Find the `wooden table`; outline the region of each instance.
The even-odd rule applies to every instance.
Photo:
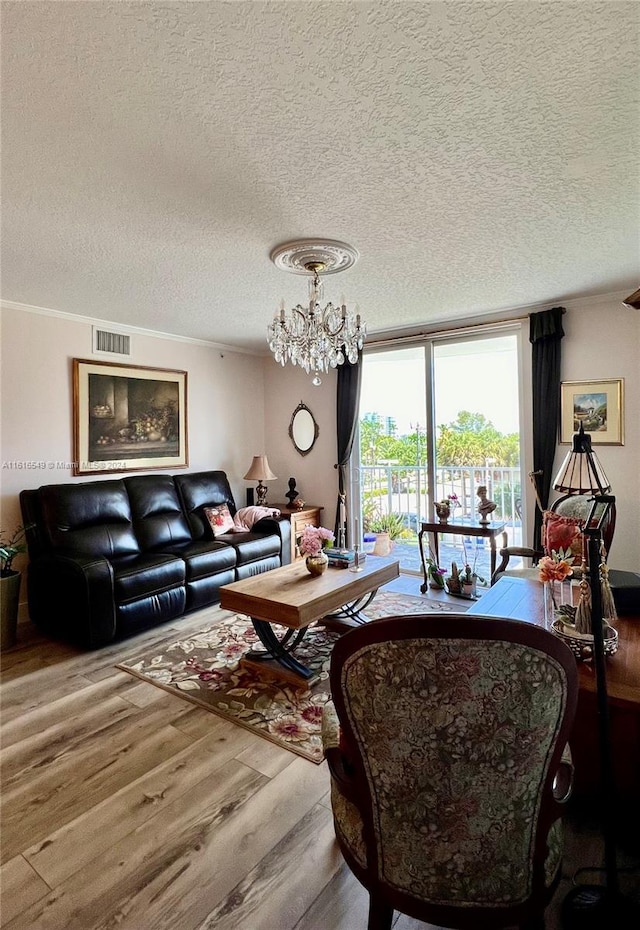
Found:
[[[427,591],[429,582],[423,546],[423,535],[431,533],[433,537],[433,552],[436,561],[439,566],[439,545],[438,534],[440,533],[489,538],[491,551],[490,558],[491,577],[493,577],[496,565],[496,538],[501,532],[503,536],[503,547],[507,546],[507,535],[505,531],[506,522],[491,522],[483,523],[478,520],[470,521],[464,521],[458,522],[422,522],[418,538],[424,581],[420,588],[422,594]]]
[[[276,661],[284,669],[308,679],[313,673],[293,656],[292,652],[302,639],[311,623],[329,617],[344,621],[347,626],[367,621],[362,612],[372,599],[378,588],[399,575],[399,561],[394,559],[368,556],[362,570],[356,573],[346,569],[329,567],[322,575],[315,577],[309,574],[303,560],[220,587],[220,607],[249,615],[265,651],[251,655],[255,659]],[[283,625],[288,630],[279,639],[271,624]]]
[[[640,819],[640,614],[619,617],[615,624],[619,635],[618,651],[606,659],[607,687],[609,701],[611,733],[617,789],[625,809],[625,816]],[[576,767],[575,794],[592,797],[599,787],[599,759],[595,672],[592,662],[578,662],[579,684],[578,710],[570,743]],[[487,590],[467,611],[468,615],[507,617],[545,626],[542,587],[539,581],[503,576],[495,585]]]

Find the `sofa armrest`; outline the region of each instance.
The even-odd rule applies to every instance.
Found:
[[[289,521],[285,519],[279,519],[271,517],[264,517],[253,525],[251,532],[266,535],[277,535],[280,540],[280,549],[281,565],[289,564],[291,561],[291,526]]]
[[[112,566],[106,558],[66,554],[44,556],[29,563],[27,571],[27,582],[29,613],[32,620],[51,634],[68,636],[83,646],[94,648],[112,641],[116,633],[115,598]],[[64,612],[54,614],[54,604],[65,604]]]

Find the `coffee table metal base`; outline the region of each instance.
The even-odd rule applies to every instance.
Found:
[[[286,669],[295,673],[306,679],[312,678],[313,673],[309,668],[298,661],[292,654],[293,650],[297,647],[307,632],[308,626],[299,630],[288,629],[282,638],[278,638],[270,622],[252,617],[252,623],[257,636],[264,647],[264,651],[252,650],[246,654],[246,658],[255,661],[262,661],[275,660]]]
[[[310,679],[314,673],[306,666],[297,660],[292,653],[304,638],[309,628],[289,629],[279,639],[270,622],[253,617],[251,617],[253,627],[265,651],[252,650],[246,654],[246,658],[253,661],[266,661],[275,660],[285,669],[295,673],[306,680]],[[344,605],[338,610],[328,615],[318,622],[330,630],[341,633],[370,621],[362,612],[372,601],[379,589],[375,589],[363,596]]]
[[[371,621],[363,612],[373,599],[377,593],[378,588],[362,597],[344,605],[338,610],[328,615],[319,622],[329,630],[342,633]]]

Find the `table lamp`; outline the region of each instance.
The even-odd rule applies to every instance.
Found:
[[[581,422],[578,432],[573,435],[572,449],[568,452],[559,470],[553,483],[554,490],[569,494],[606,494],[612,487],[591,445],[591,438],[584,430],[584,426]]]
[[[256,488],[257,501],[256,502],[258,506],[267,506],[267,486],[262,483],[263,481],[274,480],[277,478],[270,469],[266,454],[254,456],[250,469],[244,476],[245,479],[254,480],[258,480],[258,484]]]

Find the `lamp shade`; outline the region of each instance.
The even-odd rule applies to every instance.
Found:
[[[274,480],[277,478],[270,469],[266,455],[258,455],[254,457],[250,468],[244,477],[246,479],[262,481],[267,480]]]
[[[591,438],[584,431],[582,423],[578,433],[574,434],[572,448],[567,454],[557,474],[553,484],[554,489],[566,493],[576,493],[584,494],[591,493],[606,494],[611,488],[610,482],[591,447]]]

